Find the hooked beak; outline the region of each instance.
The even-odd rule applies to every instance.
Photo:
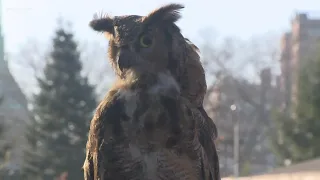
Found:
[[[134,53],[128,49],[126,48],[121,48],[121,51],[120,49],[117,61],[118,66],[121,72],[122,70],[122,72],[127,69],[128,69],[134,65],[135,63],[136,65],[136,58]]]

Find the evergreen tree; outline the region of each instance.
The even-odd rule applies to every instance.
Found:
[[[6,144],[2,143],[1,145],[0,143],[0,178],[2,177],[3,167],[5,163],[5,156],[7,149]],[[3,138],[4,134],[5,127],[4,122],[4,117],[1,117],[0,115],[0,142],[3,141],[4,137]],[[3,97],[2,95],[0,98],[0,105],[1,107],[4,98]]]
[[[89,125],[96,103],[94,92],[94,88],[89,84],[87,78],[81,76],[82,65],[80,61],[80,54],[77,49],[77,45],[73,38],[73,34],[66,31],[64,28],[60,27],[56,32],[53,41],[53,49],[50,54],[50,58],[44,70],[44,77],[38,80],[40,91],[34,98],[33,110],[34,118],[29,128],[27,135],[31,150],[26,151],[25,158],[25,164],[23,170],[23,174],[26,179],[52,180],[66,171],[68,174],[68,179],[77,180],[83,179],[83,173],[81,168],[83,164],[85,156],[85,146]]]
[[[5,132],[6,127],[7,129],[5,122],[4,124],[5,120],[4,116],[0,116],[0,156],[0,179],[3,180],[11,179],[13,180],[18,179],[14,177],[17,172],[13,173],[15,174],[10,173],[10,170],[7,169],[7,166],[10,160],[10,153],[12,148],[12,144],[4,138],[6,130]],[[4,96],[0,97],[0,106],[2,105],[4,98]]]
[[[6,148],[4,144],[0,144],[0,179],[2,176],[3,172],[3,168],[5,164],[5,160]],[[4,124],[2,123],[0,123],[0,142],[3,141],[4,137],[3,139],[4,133]],[[1,99],[0,101],[0,106],[1,104]],[[1,116],[0,119],[1,120],[2,120]]]
[[[307,64],[302,64],[299,75],[298,88],[297,105],[294,109],[294,118],[291,117],[282,113],[278,113],[276,116],[276,123],[278,130],[278,136],[273,137],[272,141],[274,149],[278,157],[279,162],[283,163],[287,159],[294,163],[320,157],[320,110],[320,55],[316,58],[303,62]]]

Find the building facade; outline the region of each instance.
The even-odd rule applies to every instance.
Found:
[[[5,55],[5,49],[4,42],[3,29],[1,15],[2,9],[0,0],[0,59],[0,97],[2,101],[0,105],[0,124],[5,127],[4,136],[0,138],[0,147],[4,146],[8,147],[8,152],[5,163],[5,168],[9,170],[13,170],[18,169],[22,162],[23,150],[26,146],[25,134],[26,126],[29,120],[29,115],[27,105],[27,101],[24,95],[9,70],[7,61]]]
[[[291,22],[291,28],[290,32],[286,32],[282,37],[281,42],[281,51],[280,60],[281,74],[278,80],[279,85],[282,95],[282,107],[284,111],[292,115],[292,109],[297,102],[297,97],[298,77],[300,68],[316,53],[316,49],[318,48],[317,43],[319,43],[320,37],[320,19],[309,18],[307,14],[299,13],[293,18]]]

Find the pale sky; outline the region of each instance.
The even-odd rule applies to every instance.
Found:
[[[90,57],[90,59],[98,60],[102,63],[105,63],[106,41],[101,34],[95,32],[89,28],[88,23],[92,18],[94,13],[101,11],[113,15],[124,15],[128,14],[145,15],[155,8],[168,3],[181,3],[186,6],[182,11],[182,18],[178,23],[182,31],[183,35],[200,47],[203,40],[203,34],[201,38],[201,31],[211,29],[215,31],[211,35],[220,37],[231,36],[243,39],[247,39],[253,36],[262,36],[268,34],[279,35],[288,30],[290,26],[290,19],[294,16],[295,12],[307,12],[320,17],[320,0],[222,0],[220,1],[214,0],[137,0],[133,1],[127,0],[17,0],[0,0],[2,3],[2,16],[4,31],[6,52],[8,52],[10,61],[9,66],[11,71],[22,88],[28,94],[27,90],[31,92],[34,86],[32,82],[37,83],[32,79],[33,75],[25,69],[21,63],[25,62],[24,55],[19,55],[19,50],[31,47],[27,42],[35,42],[40,44],[41,48],[51,47],[46,44],[51,43],[51,39],[54,34],[54,30],[57,26],[57,20],[60,16],[73,23],[73,29],[76,34],[76,39],[81,43],[94,42],[89,48],[96,50],[95,56],[99,58]],[[93,67],[87,66],[90,70],[105,72],[104,65],[87,61]],[[246,72],[246,76],[255,78],[256,74],[256,70],[252,67],[248,66],[249,68],[238,73]],[[22,58],[22,61],[16,63],[18,58]],[[271,40],[277,47],[278,39],[276,43]],[[91,79],[95,80],[100,78],[93,77]],[[265,43],[269,43],[267,39]],[[98,43],[98,47],[94,43]]]
[[[57,18],[60,16],[67,20],[72,21],[73,25],[73,29],[80,40],[96,40],[103,43],[103,39],[100,34],[94,33],[88,26],[88,22],[92,19],[94,13],[101,11],[116,15],[130,14],[145,15],[153,9],[161,5],[172,2],[178,2],[186,5],[182,12],[183,17],[178,23],[182,30],[183,34],[194,42],[198,41],[201,30],[211,28],[218,32],[218,34],[236,36],[242,38],[247,38],[253,35],[269,33],[281,33],[289,28],[289,21],[296,11],[309,11],[312,13],[320,15],[320,0],[219,0],[174,0],[137,0],[133,1],[127,0],[26,0],[2,0],[3,22],[6,45],[7,52],[14,52],[18,50],[20,46],[29,39],[36,39],[43,42],[48,42],[53,34],[53,29],[57,24]]]

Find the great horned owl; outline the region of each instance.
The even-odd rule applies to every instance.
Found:
[[[193,112],[197,116],[199,123],[199,139],[209,161],[209,165],[211,168],[211,176],[219,177],[219,168],[217,155],[214,140],[217,136],[217,132],[215,124],[208,116],[203,107],[203,101],[205,93],[207,89],[204,70],[202,66],[198,52],[198,48],[182,35],[179,28],[175,23],[180,17],[179,10],[185,7],[179,4],[171,4],[161,7],[153,11],[146,16],[131,15],[125,16],[105,16],[97,17],[90,22],[90,26],[95,30],[105,34],[109,41],[109,46],[108,53],[110,62],[118,77],[123,78],[125,70],[133,66],[142,62],[147,62],[154,65],[156,71],[164,68],[169,70],[175,78],[180,87],[182,96],[188,99],[191,103],[197,107]]]
[[[174,78],[168,70],[158,72],[152,65],[148,66],[143,65],[136,67],[132,67],[124,71],[122,80],[118,80],[116,85],[112,88],[98,107],[90,126],[89,139],[88,137],[86,159],[84,165],[84,170],[85,180],[199,180],[204,180],[203,176],[206,170],[203,160],[206,157],[200,144],[197,131],[198,124],[192,112],[193,105],[186,99],[180,95],[180,88]]]
[[[182,35],[179,28],[175,23],[180,17],[178,10],[184,7],[179,4],[172,4],[158,8],[146,16],[140,16],[134,15],[110,17],[110,16],[95,17],[95,19],[90,22],[90,26],[97,31],[103,32],[109,40],[109,47],[108,51],[109,59],[117,75],[121,76],[123,70],[131,66],[139,61],[148,61],[156,64],[159,69],[164,68],[168,68],[182,87],[182,94],[199,107],[202,106],[203,101],[207,88],[204,70],[202,66],[198,52],[198,48]]]

